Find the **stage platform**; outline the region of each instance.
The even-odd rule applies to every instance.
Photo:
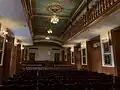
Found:
[[[57,69],[62,70],[76,69],[74,65],[61,65],[47,66],[43,66],[40,64],[22,64],[21,67],[22,69],[27,70],[59,70]]]

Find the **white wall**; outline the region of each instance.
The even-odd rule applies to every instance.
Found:
[[[60,62],[62,58],[61,52],[62,48],[56,47],[43,47],[45,46],[33,47],[34,46],[28,48],[39,48],[37,49],[27,49],[29,50],[28,53],[36,53],[35,54],[35,61],[46,61],[44,60],[54,61],[54,54],[56,53],[60,53]],[[61,49],[59,50],[52,50],[52,48],[57,49]],[[28,54],[28,55],[29,55],[30,54]],[[29,58],[28,59],[29,61]]]

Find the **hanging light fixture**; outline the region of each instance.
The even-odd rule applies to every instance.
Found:
[[[52,30],[50,29],[46,32],[51,33],[52,33]]]
[[[47,37],[45,39],[49,40],[51,38]]]
[[[51,23],[56,24],[59,22],[59,18],[55,15],[54,14],[51,18]]]
[[[59,14],[59,13],[63,11],[64,7],[59,3],[62,1],[58,0],[56,1],[58,2],[53,3],[48,5],[47,10],[48,8],[48,12],[49,10],[53,15],[51,18],[51,23],[56,24],[59,22],[59,17],[55,15],[57,14],[58,16]]]

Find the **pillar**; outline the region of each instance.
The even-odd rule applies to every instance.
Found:
[[[20,68],[21,56],[21,44],[18,44],[17,47],[17,54],[16,67],[16,73],[19,73],[20,72]]]

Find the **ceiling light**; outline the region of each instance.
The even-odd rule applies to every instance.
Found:
[[[59,18],[55,15],[53,17],[52,15],[51,22],[51,23],[56,24],[59,22]]]
[[[51,33],[52,33],[52,30],[50,29],[46,32]]]
[[[45,39],[49,40],[51,38],[47,37]]]

